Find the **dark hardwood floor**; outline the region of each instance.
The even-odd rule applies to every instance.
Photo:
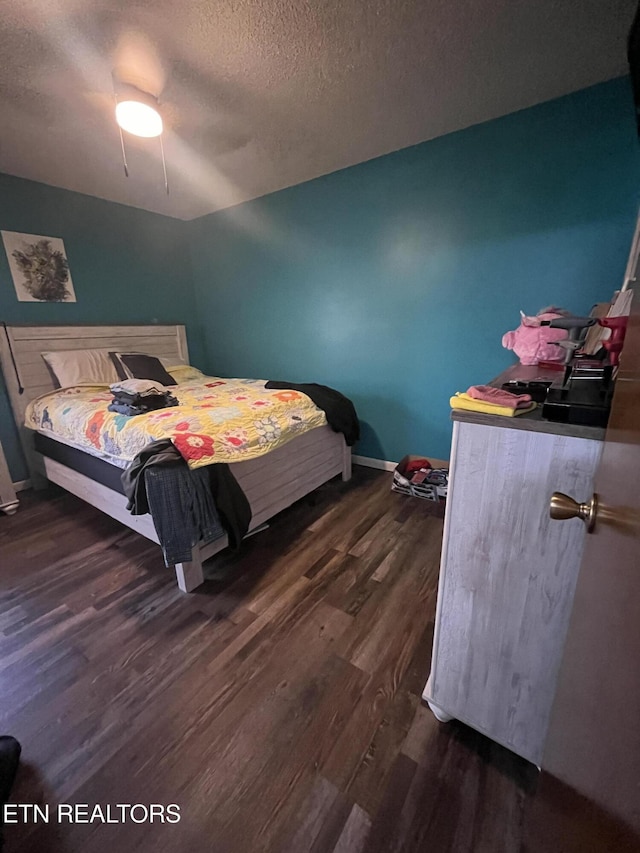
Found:
[[[7,853],[171,851],[361,853],[392,851],[507,853],[520,850],[524,806],[536,781],[534,768],[461,724],[438,724],[419,698],[429,671],[442,526],[430,503],[390,493],[390,475],[356,467],[351,483],[334,481],[276,518],[269,529],[247,541],[240,555],[220,555],[207,567],[211,579],[192,596],[179,593],[172,572],[163,568],[158,548],[65,492],[23,493],[18,514],[0,518],[0,732],[14,734],[23,744],[23,762],[11,801],[19,803],[179,804],[182,818],[178,824],[31,824],[6,827]]]

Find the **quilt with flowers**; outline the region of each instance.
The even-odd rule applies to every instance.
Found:
[[[59,439],[96,455],[103,456],[123,463],[130,462],[145,445],[154,440],[169,438],[192,469],[218,462],[236,462],[255,458],[282,446],[297,435],[326,424],[325,414],[304,394],[291,390],[267,390],[264,380],[216,378],[198,375],[171,387],[171,393],[179,400],[179,405],[141,415],[128,416],[107,411],[112,396],[107,386],[77,386],[48,393],[30,402],[25,413],[25,426],[41,432],[50,432]]]

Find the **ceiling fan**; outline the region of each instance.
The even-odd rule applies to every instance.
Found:
[[[115,117],[119,131],[125,176],[129,177],[124,132],[143,138],[159,138],[166,195],[170,195],[163,140],[162,136],[164,127],[160,103],[160,95],[166,85],[166,73],[153,44],[139,32],[129,31],[122,35],[116,48],[115,65],[112,73],[113,89],[115,104]]]
[[[114,63],[112,74],[116,119],[119,129],[125,174],[129,175],[124,132],[143,138],[158,138],[162,158],[165,189],[168,195],[169,189],[163,139],[164,131],[180,128],[188,134],[191,147],[199,148],[207,156],[218,156],[244,147],[251,141],[251,135],[237,125],[235,115],[229,112],[229,97],[234,97],[237,93],[216,85],[216,91],[212,93],[210,79],[205,83],[186,59],[173,62],[170,74],[154,44],[141,31],[128,31],[120,35],[113,55]],[[208,108],[213,98],[219,104],[214,117]],[[226,111],[223,105],[226,100],[228,104]]]

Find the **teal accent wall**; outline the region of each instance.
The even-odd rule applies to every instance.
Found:
[[[9,323],[186,323],[192,362],[215,374],[312,381],[336,386],[354,400],[363,423],[363,436],[356,453],[395,461],[408,452],[447,458],[450,444],[449,395],[493,377],[515,360],[500,344],[502,333],[518,325],[519,309],[532,313],[553,302],[576,312],[587,312],[595,301],[608,299],[622,280],[640,196],[640,156],[628,79],[622,78],[460,132],[442,137],[188,223],[17,178],[0,175],[0,229],[64,238],[77,298],[76,304],[18,303],[3,248],[0,252],[0,318]],[[0,384],[0,433],[14,480],[27,476],[4,387]]]
[[[408,452],[448,458],[450,446],[449,397],[453,392],[490,379],[515,360],[501,345],[502,333],[518,325],[520,308],[531,314],[553,302],[577,313],[588,312],[595,301],[607,300],[622,281],[639,202],[640,160],[629,81],[622,78],[311,181],[190,223],[191,251],[199,318],[207,326],[205,364],[212,373],[319,382],[337,387],[353,399],[365,427],[357,453],[395,461]]]
[[[53,304],[18,302],[9,270],[4,246],[0,244],[0,319],[10,323],[185,323],[192,357],[195,364],[202,360],[203,352],[195,305],[186,235],[188,223],[91,197],[0,174],[0,229],[63,238],[69,261],[77,302]],[[0,373],[0,436],[14,480],[24,479],[27,474],[3,380]]]

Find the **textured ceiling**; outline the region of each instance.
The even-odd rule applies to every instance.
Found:
[[[129,0],[0,0],[0,171],[188,219],[618,76],[626,71],[625,42],[637,0]],[[172,194],[164,195],[158,140],[127,140],[131,177],[125,179],[113,111],[112,70],[160,96],[166,125],[165,146]]]

